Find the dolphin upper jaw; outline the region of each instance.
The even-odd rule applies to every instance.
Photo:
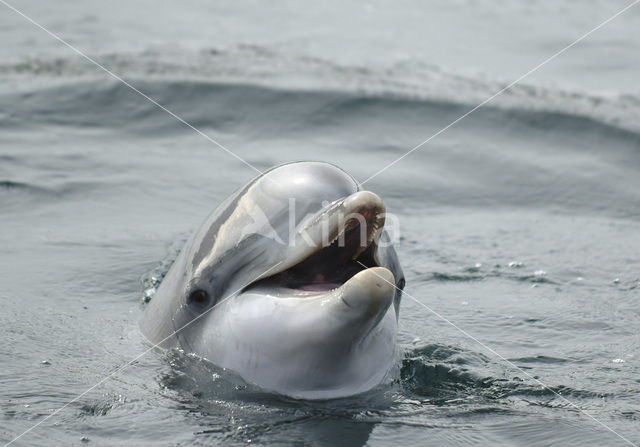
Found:
[[[282,253],[282,257],[278,263],[249,283],[246,287],[251,287],[261,280],[273,278],[284,273],[294,274],[296,270],[300,271],[302,266],[307,265],[309,271],[318,270],[318,260],[331,264],[337,269],[350,262],[353,271],[351,276],[363,269],[380,265],[377,256],[377,244],[383,229],[385,220],[385,207],[380,198],[374,193],[367,191],[359,191],[343,199],[331,203],[316,213],[305,218],[297,225],[293,239]],[[366,264],[358,259],[366,250],[368,255]],[[335,288],[345,283],[348,278],[344,278],[334,287],[327,288]],[[336,259],[328,259],[331,255]]]

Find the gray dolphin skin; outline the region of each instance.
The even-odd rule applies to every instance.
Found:
[[[234,371],[247,381],[269,391],[301,399],[325,399],[343,397],[364,392],[390,380],[397,365],[396,332],[401,293],[405,280],[396,254],[384,229],[385,208],[380,198],[372,192],[360,190],[357,181],[334,165],[321,162],[297,162],[274,167],[237,191],[217,208],[187,242],[145,310],[139,326],[148,340],[165,348],[178,348],[202,357],[219,366]]]

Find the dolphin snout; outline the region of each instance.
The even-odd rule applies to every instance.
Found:
[[[395,278],[391,271],[383,267],[373,267],[359,272],[346,282],[341,288],[342,290],[341,299],[347,307],[354,310],[367,319],[376,316],[382,317],[393,301],[395,294]]]

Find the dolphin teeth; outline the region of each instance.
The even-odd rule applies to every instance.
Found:
[[[346,231],[342,231],[338,233],[332,242],[332,243],[340,240],[346,233]]]
[[[344,199],[333,202],[317,214],[304,223],[305,230],[316,234],[321,233],[321,241],[314,241],[313,247],[318,251],[333,245],[338,241],[344,242],[346,237],[351,238],[350,231],[357,230],[362,224],[365,233],[363,238],[359,241],[358,246],[354,246],[353,239],[350,239],[348,250],[350,259],[355,259],[371,246],[381,232],[385,220],[384,216],[385,208],[374,193],[359,192],[357,197],[350,196]],[[327,219],[326,223],[323,219]]]

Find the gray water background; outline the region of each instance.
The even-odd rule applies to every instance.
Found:
[[[18,440],[15,445],[489,445],[629,445],[578,409],[582,410],[632,442],[640,444],[640,311],[640,124],[640,8],[636,6],[367,184],[402,222],[398,251],[407,276],[406,292],[519,367],[519,371],[408,297],[402,303],[399,340],[403,355],[400,380],[363,396],[328,402],[301,402],[266,394],[197,359],[173,353],[149,353]],[[12,4],[262,170],[291,160],[318,159],[336,163],[362,181],[629,3],[616,1],[496,2],[459,0],[426,2],[332,2],[317,4],[290,2],[69,2],[16,1]],[[137,327],[144,291],[155,286],[188,235],[221,200],[253,177],[254,172],[6,7],[0,4],[0,335],[0,440],[8,442],[147,349]],[[541,379],[547,389],[521,372]]]

